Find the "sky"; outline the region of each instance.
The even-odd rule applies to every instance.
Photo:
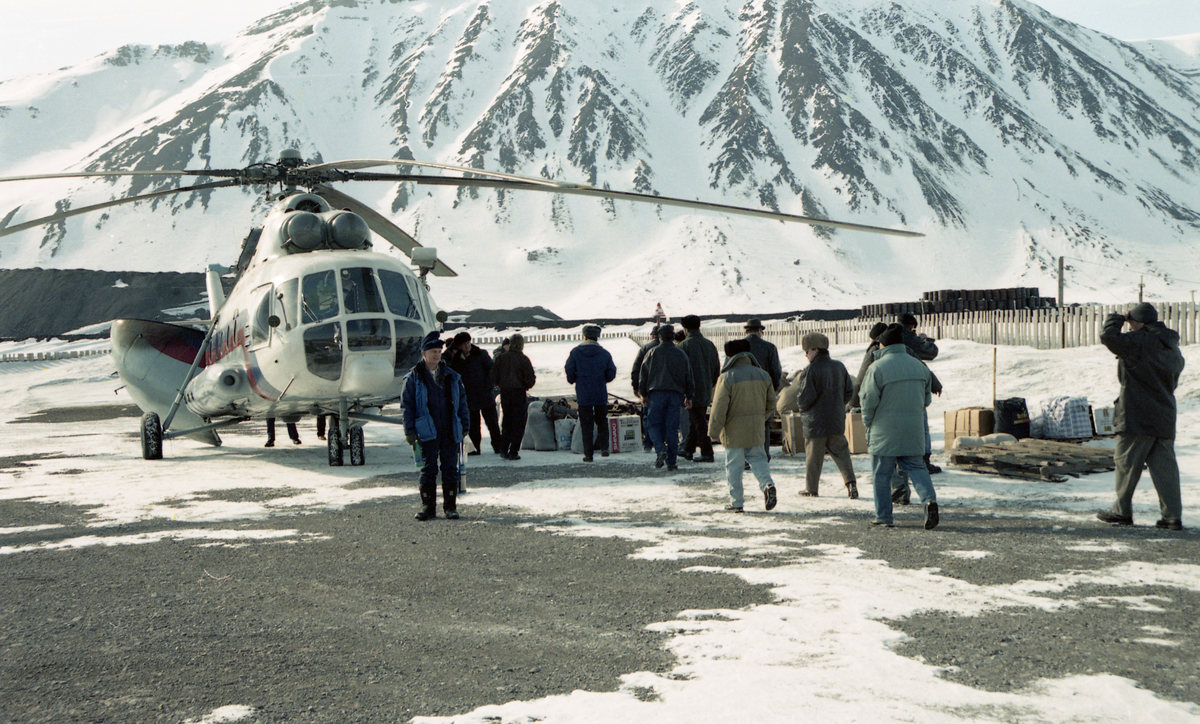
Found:
[[[293,3],[288,0],[204,0],[202,13],[195,5],[162,3],[155,0],[111,0],[101,3],[90,0],[0,0],[0,16],[6,20],[0,27],[0,79],[53,70],[75,64],[127,44],[177,44],[190,40],[217,42],[233,36],[258,19]],[[1122,39],[1131,40],[1200,33],[1200,3],[1195,0],[1044,0],[1038,4],[1057,15]]]

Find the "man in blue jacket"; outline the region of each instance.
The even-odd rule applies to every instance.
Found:
[[[601,327],[590,324],[583,327],[584,342],[572,350],[564,367],[568,383],[576,385],[577,400],[583,448],[583,462],[593,462],[593,451],[598,448],[602,457],[609,456],[607,413],[608,396],[606,385],[615,379],[616,369],[612,356],[599,342]]]
[[[418,482],[422,507],[415,517],[420,522],[436,517],[436,485],[440,466],[442,481],[443,509],[447,519],[457,519],[456,498],[459,486],[459,457],[464,431],[469,425],[469,412],[461,377],[442,361],[443,342],[438,331],[432,331],[421,342],[422,361],[416,364],[405,378],[402,405],[406,441],[415,448],[419,444],[424,463]]]
[[[680,408],[690,409],[694,390],[694,383],[689,359],[686,353],[678,349],[674,344],[675,330],[671,324],[660,326],[658,333],[660,343],[648,352],[639,371],[638,388],[647,409],[645,417],[651,439],[657,454],[654,468],[662,468],[664,463],[671,472],[677,469],[677,453],[679,444]]]
[[[891,491],[892,471],[898,464],[908,475],[925,506],[925,529],[932,529],[939,524],[939,512],[934,489],[923,459],[926,439],[924,424],[925,409],[931,402],[931,373],[921,361],[909,355],[904,344],[901,324],[893,324],[877,338],[883,348],[867,371],[860,392],[863,418],[873,467],[875,518],[872,525],[893,527],[893,509]]]

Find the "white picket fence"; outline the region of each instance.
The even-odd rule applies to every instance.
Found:
[[[64,351],[17,353],[9,353],[0,355],[0,363],[9,362],[22,362],[72,359],[111,354],[111,349],[103,349],[74,350]]]
[[[984,311],[919,315],[919,331],[935,339],[962,340],[994,345],[1029,346],[1039,349],[1057,349],[1096,345],[1105,320],[1114,312],[1126,312],[1133,304],[1125,305],[1092,305],[1057,309]],[[780,347],[800,346],[801,337],[810,332],[824,333],[832,344],[869,344],[869,329],[877,322],[892,323],[895,317],[860,317],[852,320],[830,321],[789,321],[765,322],[763,337]],[[1194,302],[1180,303],[1156,303],[1160,321],[1180,334],[1182,345],[1200,343],[1200,311]],[[728,340],[744,337],[745,332],[742,324],[706,325],[702,327],[703,334],[720,347]],[[639,343],[650,341],[649,327],[630,336]]]

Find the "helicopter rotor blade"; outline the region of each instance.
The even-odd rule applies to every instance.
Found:
[[[242,185],[240,181],[232,180],[226,180],[178,188],[163,190],[126,198],[118,199],[65,211],[12,226],[0,228],[0,237],[4,236],[90,212],[138,201],[187,192]]]
[[[406,255],[411,257],[412,249],[423,246],[388,219],[370,207],[345,194],[326,185],[319,185],[314,192],[327,199],[333,207],[346,209],[362,217],[370,229]],[[450,277],[459,276],[439,259],[432,272],[436,276]]]
[[[421,185],[513,189],[577,195],[598,198],[606,198],[749,216],[759,218],[870,233],[916,238],[926,236],[919,232],[838,221],[723,204],[636,193],[609,190],[585,185],[564,183],[555,185],[536,184],[502,179],[460,178],[411,174],[353,173],[345,180],[360,181],[388,181],[411,182]]]
[[[400,159],[352,159],[301,167],[303,171],[353,170],[392,165],[412,166],[458,172],[497,179],[522,182],[549,187],[559,187],[571,184],[544,179],[491,171],[484,169]]]

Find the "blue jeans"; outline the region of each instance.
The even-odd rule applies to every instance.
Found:
[[[878,456],[872,455],[872,462],[875,514],[875,521],[889,524],[893,522],[893,505],[891,495],[891,479],[893,469],[898,465],[902,471],[906,472],[922,503],[936,502],[936,495],[927,469],[921,455],[899,456]]]
[[[671,391],[651,391],[648,395],[648,405],[646,420],[650,439],[657,453],[666,455],[665,463],[670,466],[676,465],[679,442],[680,414],[683,402],[683,393]]]
[[[749,462],[752,472],[758,483],[761,492],[773,485],[767,458],[763,449],[757,446],[745,448],[725,448],[727,480],[732,507],[741,508],[744,504],[744,497],[742,480],[745,463]]]

